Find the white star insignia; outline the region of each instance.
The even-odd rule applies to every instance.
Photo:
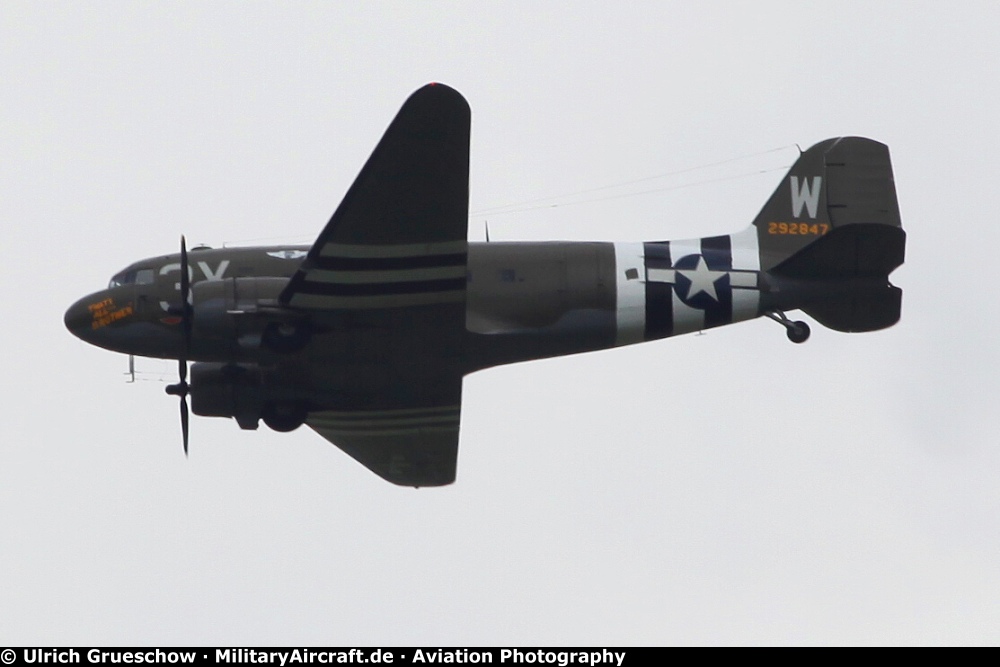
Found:
[[[699,257],[697,266],[692,270],[678,270],[679,273],[692,282],[687,295],[687,300],[691,300],[700,293],[705,293],[715,301],[719,301],[715,286],[715,282],[728,273],[724,271],[714,271],[709,269],[705,261],[704,257]]]
[[[296,250],[283,250],[285,251],[268,252],[267,255],[281,259],[298,259],[304,257],[308,254],[306,251]]]

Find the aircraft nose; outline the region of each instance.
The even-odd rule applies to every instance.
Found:
[[[165,326],[137,312],[135,296],[132,286],[122,286],[102,291],[83,297],[70,306],[64,316],[64,324],[72,334],[87,343],[116,352],[149,356],[175,357],[178,353],[177,349],[181,339],[177,329]]]
[[[92,326],[92,314],[85,299],[81,299],[72,305],[66,312],[64,316],[64,323],[67,329],[74,335],[85,340],[85,334],[91,330]]]

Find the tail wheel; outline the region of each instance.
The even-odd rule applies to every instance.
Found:
[[[800,344],[807,341],[811,333],[810,328],[806,322],[800,321],[796,321],[791,323],[786,332],[789,340],[794,343]]]
[[[261,339],[263,346],[274,352],[283,353],[290,353],[302,349],[308,342],[310,335],[307,325],[299,324],[272,322],[265,327]]]
[[[799,344],[806,342],[810,336],[811,331],[809,326],[806,322],[800,321],[792,321],[781,310],[774,310],[762,313],[767,317],[777,322],[786,328],[786,334],[789,340],[794,343]]]
[[[298,403],[289,402],[285,403],[274,403],[266,405],[260,417],[268,427],[278,432],[289,432],[295,430],[304,423],[308,415],[305,406]]]

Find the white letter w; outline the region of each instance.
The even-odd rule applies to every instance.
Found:
[[[816,219],[817,213],[822,177],[816,176],[812,178],[812,185],[810,189],[808,178],[803,178],[801,187],[797,176],[791,176],[790,178],[792,205],[793,217],[801,217],[803,206],[807,208],[810,218]]]

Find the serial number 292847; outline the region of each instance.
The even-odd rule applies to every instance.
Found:
[[[771,222],[768,226],[768,234],[777,235],[821,235],[826,234],[829,230],[829,224],[825,223],[797,223]]]

